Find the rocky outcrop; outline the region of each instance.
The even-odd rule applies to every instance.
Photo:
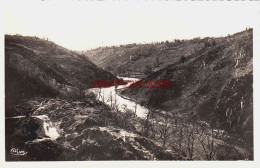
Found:
[[[26,103],[30,109],[34,109],[33,115],[29,118],[25,116],[16,120],[7,120],[9,130],[6,137],[7,141],[12,139],[12,142],[6,144],[8,153],[7,160],[93,160],[179,160],[183,158],[171,151],[167,151],[150,139],[142,136],[135,128],[135,124],[140,124],[141,120],[134,117],[134,114],[130,115],[119,112],[114,112],[105,105],[97,102],[95,108],[89,106],[89,102],[71,101],[65,100],[58,98],[54,99],[46,98],[35,98],[30,100]],[[52,126],[56,127],[59,137],[55,138],[48,137],[44,134],[47,128],[43,127],[43,120],[47,117],[51,120]],[[10,150],[15,147],[21,149],[28,153],[24,156],[16,156],[10,154]],[[20,110],[25,108],[16,108]]]
[[[181,158],[169,152],[166,152],[152,141],[148,139],[137,134],[132,133],[123,129],[112,127],[91,127],[83,130],[81,134],[74,138],[70,143],[71,144],[66,146],[72,150],[76,150],[76,157],[80,160],[176,160]]]
[[[249,131],[253,131],[253,112],[252,114],[253,108],[253,86],[252,88],[253,81],[253,77],[252,72],[251,74],[247,74],[244,76],[237,78],[233,78],[229,81],[227,85],[221,93],[220,99],[217,103],[216,111],[217,117],[220,121],[226,121],[221,124],[221,125],[225,125],[230,128],[234,131],[238,133],[244,133]],[[252,143],[252,138],[251,141]]]

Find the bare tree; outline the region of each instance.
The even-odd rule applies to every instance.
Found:
[[[136,117],[137,115],[137,100],[135,103],[135,106],[134,109],[135,107],[134,111]]]
[[[98,98],[101,98],[101,88],[99,88],[98,93]]]
[[[183,147],[184,135],[183,131],[184,133],[183,129],[184,130],[183,124],[184,124],[182,119],[179,119],[179,124],[177,125],[178,129],[177,127],[178,132],[177,136],[178,138],[177,142],[178,146],[178,149],[179,155],[182,155],[183,152],[182,145]]]
[[[216,143],[214,137],[214,131],[213,126],[210,131],[210,133],[200,133],[200,137],[199,135],[198,140],[199,141],[201,146],[203,150],[202,149],[202,154],[204,155],[207,160],[211,160],[213,159],[215,155],[217,150]]]
[[[110,98],[109,96],[110,103],[111,105],[109,106],[113,107],[113,102],[112,91],[110,91]]]
[[[113,109],[118,113],[119,112],[117,100],[116,93],[115,91],[114,98],[114,102]]]
[[[102,101],[104,104],[105,100],[104,91],[103,89],[102,96]]]
[[[171,134],[174,136],[171,139],[172,144],[171,144],[173,149],[177,151],[179,155],[182,155],[183,153],[184,148],[185,150],[184,145],[185,137],[184,126],[184,122],[182,117],[179,117],[179,115],[175,115],[173,119],[171,121],[171,127],[172,125]]]
[[[196,127],[196,123],[194,122],[192,122],[186,126],[185,129],[185,137],[186,141],[185,145],[188,156],[188,159],[192,160],[193,159],[194,149],[195,133]]]
[[[158,125],[159,130],[160,134],[160,140],[161,138],[163,145],[162,144],[163,148],[166,144],[170,134],[169,135],[170,131],[169,133],[170,127],[170,121],[168,117],[167,112],[163,117],[163,122],[159,122]]]
[[[148,137],[149,135],[149,128],[153,125],[150,124],[149,119],[151,115],[152,111],[150,110],[149,110],[143,125],[143,132],[145,137]]]

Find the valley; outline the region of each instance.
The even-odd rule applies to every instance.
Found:
[[[168,41],[154,44],[132,44],[121,46],[107,47],[81,52],[73,52],[45,39],[35,37],[13,36],[6,36],[5,42],[6,94],[6,109],[5,113],[6,129],[6,161],[14,161],[67,160],[65,161],[82,160],[253,160],[253,59],[252,44],[253,30],[249,29],[226,37]],[[91,88],[93,80],[171,80],[170,88],[125,88],[121,85],[117,88],[113,86],[106,88]],[[26,154],[21,156],[10,153],[12,149],[25,150]],[[130,87],[136,83],[129,83]]]

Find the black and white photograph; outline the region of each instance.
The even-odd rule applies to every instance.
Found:
[[[212,167],[220,161],[240,161],[234,163],[251,164],[257,159],[255,154],[258,141],[256,134],[257,115],[255,89],[256,59],[259,55],[255,54],[259,25],[260,4],[256,1],[108,1],[27,1],[8,3],[2,7],[3,17],[3,36],[1,36],[3,44],[2,68],[3,102],[1,124],[5,127],[1,131],[1,148],[5,164],[16,163],[18,168],[19,163],[60,163],[65,164],[69,161],[81,161],[76,164],[92,161],[115,161],[124,161],[133,165],[137,161],[157,161],[155,162],[142,162],[143,167],[148,163],[163,163],[164,167],[174,167],[175,160],[180,165],[189,161],[191,167],[199,161],[206,161],[208,167]]]

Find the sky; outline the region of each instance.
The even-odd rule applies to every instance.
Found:
[[[103,46],[108,46],[135,43],[146,43],[178,39],[189,39],[197,37],[211,37],[224,36],[244,30],[248,27],[255,27],[256,19],[256,15],[259,14],[259,2],[217,2],[213,2],[157,1],[133,1],[129,2],[121,1],[111,2],[73,1],[65,1],[51,2],[45,1],[34,3],[30,1],[26,1],[22,3],[8,4],[4,7],[4,24],[6,34],[19,34],[29,36],[47,37],[52,41],[64,47],[74,50],[87,50]]]

